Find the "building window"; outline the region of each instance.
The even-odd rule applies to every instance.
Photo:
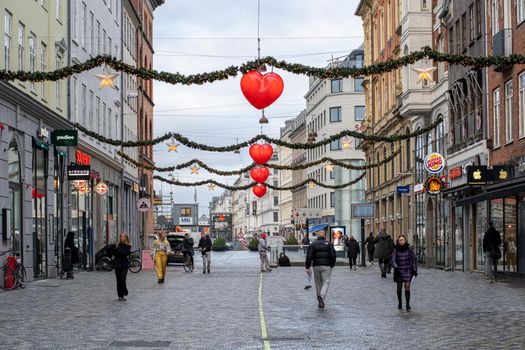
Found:
[[[87,127],[86,121],[87,113],[87,89],[86,85],[82,84],[82,92],[81,99],[82,107],[81,114],[79,119],[81,120],[81,124]]]
[[[519,136],[524,138],[525,134],[525,72],[519,76],[519,131]]]
[[[72,38],[73,40],[77,40],[78,30],[77,28],[78,24],[78,17],[77,19],[78,14],[77,3],[76,1],[72,1],[71,7],[72,6],[71,24],[72,34]]]
[[[500,106],[500,91],[501,90],[497,89],[493,91],[493,111],[494,133],[494,142],[493,140],[494,147],[496,147],[500,146],[500,110],[499,112]]]
[[[55,90],[56,101],[56,105],[59,109],[61,106],[61,96],[62,84],[61,80],[57,80],[55,83],[56,91]],[[61,58],[57,53],[56,58],[56,62],[55,60],[57,70],[61,68]]]
[[[469,7],[469,25],[470,41],[476,40],[475,39],[475,34],[476,28],[475,21],[474,4],[471,4]]]
[[[330,110],[330,122],[341,122],[341,107],[331,107]]]
[[[357,54],[354,59],[355,61],[355,68],[362,68],[363,66],[363,55],[361,54]]]
[[[90,52],[93,56],[95,53],[95,24],[94,15],[91,11],[90,14]]]
[[[467,22],[466,13],[463,13],[461,18],[462,32],[462,50],[466,50],[468,45],[467,42]]]
[[[99,134],[101,130],[101,120],[100,110],[101,102],[100,97],[97,96],[96,98],[95,113],[96,122],[96,126],[95,131],[96,129]],[[105,130],[104,131],[105,133]]]
[[[5,15],[4,39],[4,59],[5,69],[8,70],[10,69],[10,57],[11,35],[11,25],[12,15],[8,12],[6,12]]]
[[[274,196],[273,198],[273,202],[274,206],[278,206],[279,204],[279,198],[278,196]]]
[[[106,135],[109,130],[107,129],[106,128],[106,122],[111,120],[112,116],[112,112],[111,108],[108,108],[108,112],[107,119],[103,119],[103,134]]]
[[[94,108],[94,95],[93,91],[90,90],[89,93],[89,100],[88,104],[89,112],[89,119],[88,123],[89,127],[93,129],[94,119],[94,114],[93,116]]]
[[[365,106],[354,106],[354,110],[355,116],[354,114],[355,121],[364,121],[365,119]]]
[[[386,183],[388,176],[388,169],[387,164],[383,164],[383,168],[384,172],[383,176],[383,181],[385,181]],[[387,154],[387,150],[386,146],[384,146],[383,151],[383,160],[386,160],[388,156]]]
[[[101,27],[100,23],[97,19],[96,26],[97,24],[96,35],[96,50],[97,50],[96,54],[99,55],[102,53],[101,40],[100,42]]]
[[[103,54],[106,54],[107,52],[107,42],[106,44],[107,38],[107,34],[105,28],[103,31]]]
[[[333,208],[335,207],[335,192],[330,192],[330,207]]]
[[[273,220],[274,222],[278,222],[279,221],[279,217],[278,212],[273,212]]]
[[[454,35],[454,30],[452,26],[449,30],[449,52],[453,54],[455,53],[454,48],[455,50]]]
[[[518,23],[525,21],[525,0],[517,0],[517,13]]]
[[[41,45],[40,54],[40,58],[41,66],[40,68],[42,72],[46,72],[46,65],[47,49],[46,45],[42,41]],[[46,100],[47,95],[46,88],[47,82],[42,80],[41,84],[42,94],[42,98]]]
[[[362,92],[364,91],[364,87],[363,86],[364,78],[362,77],[358,77],[360,78],[354,78],[354,91],[357,92]]]
[[[392,143],[391,142],[390,150],[391,152],[392,160],[390,161],[391,165],[391,176],[394,177],[396,176],[396,170],[395,157],[393,157],[395,152],[394,148],[394,144]]]
[[[492,5],[491,10],[492,10],[491,14],[492,34],[493,36],[499,32],[499,1],[501,0],[492,0]]]
[[[422,0],[421,5],[421,9],[423,10],[427,10],[428,8],[427,0]]]
[[[337,150],[341,150],[341,144],[339,139],[337,140],[335,140],[330,143],[330,150],[333,151]]]
[[[107,107],[106,103],[103,102],[102,105],[102,119],[103,121],[107,119],[108,118],[107,113]]]
[[[180,215],[185,217],[193,215],[190,213],[192,212],[191,208],[181,208],[180,211]]]
[[[59,0],[56,0],[56,19],[60,21],[61,19],[61,2],[63,1]]]
[[[406,160],[406,169],[409,170],[411,169],[411,147],[410,138],[409,138],[405,141],[406,143],[406,148],[405,146],[406,156],[405,154]],[[410,129],[407,128],[406,133],[408,134],[410,133]]]
[[[335,80],[331,80],[331,93],[338,93],[343,91],[342,86],[342,79],[337,79]]]
[[[456,26],[456,40],[455,38],[456,44],[456,52],[458,55],[461,51],[461,33],[460,22],[458,19],[456,22],[455,28]]]
[[[18,70],[23,72],[24,68],[24,46],[25,30],[25,26],[21,23],[19,23],[18,34]]]
[[[511,80],[505,84],[505,127],[506,143],[510,143],[513,139],[512,132],[513,134],[512,123],[512,109],[513,87],[513,81]]]
[[[71,93],[73,97],[72,115],[72,119],[74,122],[78,122],[78,113],[77,108],[78,94],[77,96],[78,90],[77,92],[78,86],[78,80],[77,76],[73,76],[72,81],[72,91]]]
[[[87,24],[88,26],[87,17],[87,7],[85,3],[83,1],[82,6],[81,20],[82,34],[82,43],[84,48],[86,47],[86,43],[88,35]]]
[[[35,45],[35,41],[36,39],[33,33],[31,33],[28,39],[29,47],[29,68],[30,72],[34,72],[36,68],[36,64]],[[35,90],[35,86],[34,82],[30,82],[30,90],[33,91]]]
[[[476,0],[476,29],[477,35],[481,35],[482,23],[482,9],[481,0]]]
[[[355,149],[360,149],[361,139],[359,138],[354,138],[354,141]]]

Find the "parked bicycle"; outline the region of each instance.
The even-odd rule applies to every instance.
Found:
[[[140,254],[140,250],[136,250],[130,254],[129,261],[129,271],[133,273],[137,273],[141,271],[142,267],[142,264]],[[98,265],[105,271],[112,271],[114,268],[113,262],[112,262],[111,258],[107,256],[104,256],[99,259]]]
[[[4,265],[0,267],[0,288],[4,290],[9,290],[17,288],[25,288],[27,284],[27,273],[25,268],[21,262],[20,257],[16,256],[8,256]],[[0,257],[5,255],[11,250],[0,252]],[[10,266],[14,264],[14,268]]]

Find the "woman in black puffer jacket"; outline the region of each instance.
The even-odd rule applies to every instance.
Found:
[[[409,246],[404,235],[400,235],[394,248],[391,259],[391,263],[394,269],[394,281],[397,285],[398,309],[402,310],[402,289],[404,284],[405,290],[406,307],[407,311],[411,311],[410,300],[411,293],[410,288],[413,277],[417,276],[417,260],[413,251]]]

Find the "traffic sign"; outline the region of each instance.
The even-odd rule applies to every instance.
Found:
[[[151,210],[151,203],[149,199],[145,198],[140,198],[137,202],[137,209],[141,212],[147,212],[150,208]]]

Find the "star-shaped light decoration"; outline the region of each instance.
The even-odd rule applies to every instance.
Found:
[[[432,73],[438,68],[436,67],[429,67],[427,68],[413,68],[412,70],[416,72],[419,76],[417,82],[415,83],[419,83],[424,80],[429,82],[433,82],[433,80]]]
[[[332,172],[334,167],[334,165],[330,163],[329,163],[325,165],[325,169],[329,172]]]
[[[342,142],[342,147],[343,149],[347,149],[351,148],[351,141],[349,139],[345,138]]]
[[[216,186],[215,184],[211,183],[212,184],[208,184],[208,190],[210,191],[214,191]]]
[[[178,152],[177,147],[181,145],[173,141],[171,142],[173,143],[167,144],[168,148],[168,152],[173,152],[171,151]]]
[[[199,169],[200,169],[197,165],[193,165],[191,168],[191,174],[198,174]]]
[[[114,80],[120,74],[116,73],[114,74],[110,74],[105,72],[104,74],[96,74],[95,77],[97,77],[100,81],[99,86],[99,90],[105,87],[110,87],[114,89],[116,89],[115,83]]]

